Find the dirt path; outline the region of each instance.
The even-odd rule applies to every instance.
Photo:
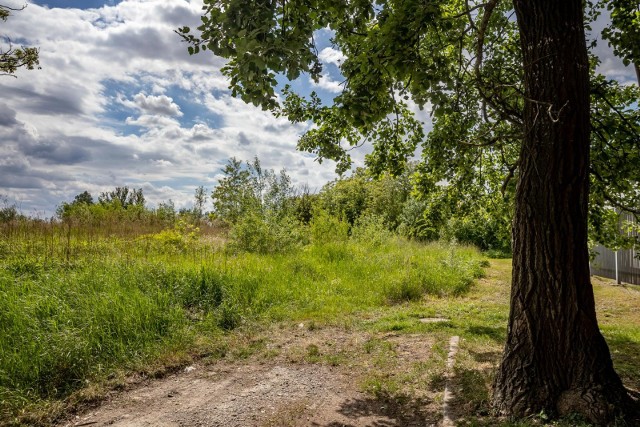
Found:
[[[337,329],[325,329],[320,331],[300,331],[286,339],[268,345],[269,349],[281,348],[277,356],[266,360],[258,354],[241,361],[220,361],[210,364],[197,364],[159,380],[147,380],[126,391],[113,395],[99,407],[59,425],[64,426],[226,426],[298,426],[347,427],[436,426],[441,418],[441,404],[436,402],[433,396],[393,398],[383,393],[376,395],[362,392],[362,381],[369,371],[389,370],[388,374],[405,371],[416,363],[424,363],[424,359],[429,357],[429,343],[424,336],[390,335],[374,341],[388,343],[380,348],[391,349],[393,357],[388,360],[377,354],[382,364],[377,367],[368,365],[366,361],[376,357],[376,349],[372,348],[370,336],[347,332]],[[343,361],[335,366],[325,363],[339,354]],[[316,363],[309,363],[310,356]]]

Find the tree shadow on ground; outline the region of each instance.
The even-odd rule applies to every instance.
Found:
[[[456,367],[454,370],[454,376],[452,382],[453,400],[450,406],[451,417],[456,421],[456,425],[460,424],[462,425],[472,419],[481,425],[480,420],[490,414],[491,410],[491,390],[496,367],[499,362],[502,355],[502,351],[488,351],[480,352],[468,350],[470,356],[477,364],[474,368]]]
[[[621,377],[625,386],[634,390],[640,393],[640,342],[624,334],[606,335],[606,340],[609,346],[615,369]]]
[[[475,325],[474,326],[470,326],[466,329],[466,333],[471,335],[480,336],[485,336],[498,343],[504,343],[506,338],[506,325],[503,327],[491,327]]]
[[[336,421],[321,425],[324,427],[353,427],[360,424],[356,420],[366,417],[381,418],[367,424],[367,426],[376,427],[421,427],[436,426],[442,417],[439,411],[428,410],[429,407],[433,408],[433,401],[428,399],[412,398],[404,396],[393,396],[386,394],[380,394],[376,396],[350,399],[343,402],[337,412],[349,419],[354,420],[352,425]],[[317,427],[321,424],[312,424]]]

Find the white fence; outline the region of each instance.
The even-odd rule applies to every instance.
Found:
[[[640,285],[640,255],[639,251],[633,249],[614,251],[599,245],[594,248],[598,254],[595,259],[591,263],[591,274],[614,279],[619,283],[627,283]],[[625,214],[622,219],[625,221],[636,222],[632,214]]]
[[[640,285],[640,259],[638,259],[639,253],[633,249],[614,252],[602,246],[596,246],[595,251],[599,253],[591,264],[591,274],[614,279],[619,283],[627,283]]]

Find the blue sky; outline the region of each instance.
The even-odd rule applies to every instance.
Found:
[[[319,164],[308,154],[295,151],[297,139],[307,128],[303,125],[294,125],[231,97],[220,69],[224,61],[209,54],[189,56],[173,29],[185,25],[197,27],[203,0],[27,0],[28,7],[0,25],[0,34],[39,47],[42,71],[18,71],[18,79],[0,76],[0,194],[17,203],[24,213],[44,217],[52,215],[57,204],[87,190],[95,196],[116,186],[126,185],[142,188],[151,205],[171,199],[180,207],[189,205],[198,184],[213,189],[228,158],[233,156],[246,161],[258,156],[266,168],[286,168],[296,185],[307,184],[314,190],[335,177],[334,164],[329,161]],[[324,64],[325,75],[317,86],[304,76],[296,82],[296,88],[305,91],[316,90],[327,100],[340,90],[337,64],[341,54],[330,48],[327,34],[320,37],[320,57]],[[602,71],[622,81],[634,79],[633,70],[625,68],[605,48],[601,48]],[[361,165],[368,146],[353,155],[357,165]],[[2,0],[9,6],[22,6],[26,0]]]

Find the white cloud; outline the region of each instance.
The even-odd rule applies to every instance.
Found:
[[[175,120],[161,115],[157,115],[143,114],[137,118],[129,117],[124,122],[129,125],[139,126],[147,128],[160,128],[160,129],[174,126],[179,127],[179,123]]]
[[[339,67],[346,58],[342,52],[330,47],[326,47],[318,54],[318,58],[323,62],[329,64],[333,64]]]
[[[320,77],[317,83],[311,79],[309,80],[312,85],[320,88],[332,93],[336,94],[342,92],[343,88],[341,82],[333,80],[331,77],[325,74]]]
[[[163,116],[182,116],[183,114],[180,110],[179,106],[173,102],[173,99],[165,95],[153,96],[155,95],[147,95],[143,93],[139,93],[134,96],[133,101],[126,100],[122,100],[122,104],[130,107],[139,109],[143,113],[160,115]]]

